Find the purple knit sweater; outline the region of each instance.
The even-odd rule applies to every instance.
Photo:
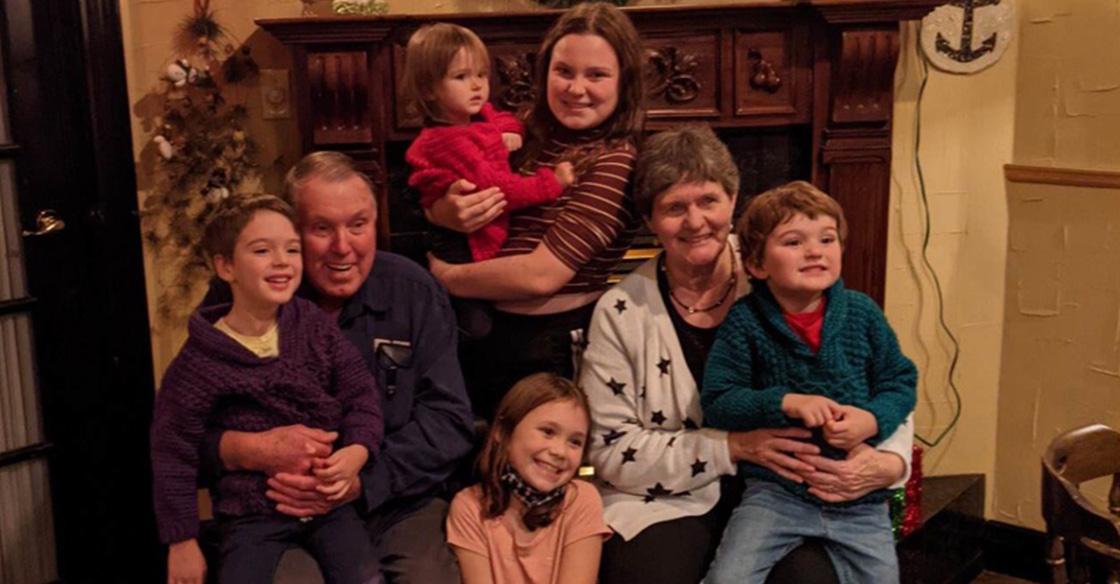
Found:
[[[229,304],[200,309],[190,318],[187,342],[167,370],[156,400],[151,436],[155,509],[161,542],[172,543],[198,536],[197,481],[200,442],[206,429],[258,432],[294,423],[339,432],[336,448],[358,443],[369,449],[371,462],[384,432],[377,384],[356,349],[342,335],[335,322],[313,304],[297,297],[281,308],[278,315],[279,357],[260,358],[212,325],[229,311]],[[265,498],[266,475],[255,472],[225,472],[211,493],[217,514],[236,516],[273,513],[273,505]]]

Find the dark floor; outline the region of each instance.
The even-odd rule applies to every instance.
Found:
[[[972,584],[1032,584],[1031,581],[993,572],[985,571],[972,581]]]

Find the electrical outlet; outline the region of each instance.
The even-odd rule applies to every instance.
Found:
[[[260,87],[262,102],[262,118],[267,119],[286,119],[291,117],[291,97],[289,81],[289,71],[285,69],[261,69],[260,74]]]

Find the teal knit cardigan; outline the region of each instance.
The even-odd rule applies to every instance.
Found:
[[[752,282],[753,292],[735,303],[721,326],[707,362],[701,396],[705,426],[732,431],[800,426],[800,420],[789,418],[781,411],[782,398],[788,393],[823,395],[840,403],[865,409],[876,417],[879,433],[868,441],[872,446],[892,434],[915,407],[917,372],[912,362],[901,352],[895,335],[879,307],[865,294],[845,289],[840,279],[826,291],[827,302],[821,333],[821,345],[816,353],[788,326],[780,307],[764,281]],[[793,492],[819,503],[818,499],[807,494],[807,487],[791,482],[756,464],[741,463],[740,474],[778,482]],[[885,492],[867,496],[879,501]]]

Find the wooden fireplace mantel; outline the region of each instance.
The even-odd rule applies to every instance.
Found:
[[[749,133],[756,128],[808,128],[811,163],[807,178],[839,200],[851,224],[843,274],[848,286],[865,291],[881,303],[884,289],[891,158],[891,125],[894,73],[899,51],[899,21],[919,18],[944,0],[779,0],[747,2],[734,5],[624,8],[640,31],[647,61],[647,129],[656,130],[682,122],[706,122],[721,132]],[[394,202],[402,196],[391,179],[394,167],[403,164],[395,153],[414,136],[421,124],[404,113],[396,93],[407,38],[421,25],[435,21],[455,22],[471,28],[487,43],[492,57],[492,100],[500,107],[514,110],[532,101],[532,65],[538,45],[559,11],[445,15],[260,19],[255,22],[290,48],[293,56],[293,98],[304,150],[339,149],[358,159],[380,190],[380,241],[391,248],[418,229],[417,210]]]

